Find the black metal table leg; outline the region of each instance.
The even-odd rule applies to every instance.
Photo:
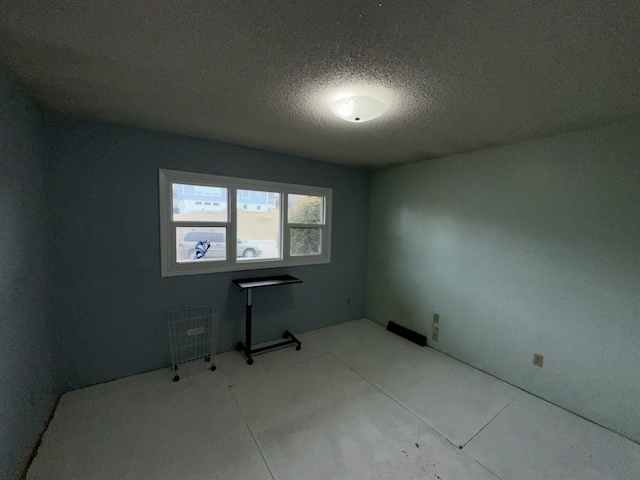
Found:
[[[252,329],[252,296],[251,294],[252,290],[250,287],[247,291],[246,319],[245,334],[246,345],[245,350],[245,354],[247,357],[247,363],[252,366],[253,360],[251,356],[252,334],[251,327]]]
[[[287,275],[279,276],[233,280],[233,283],[241,288],[247,290],[247,299],[245,319],[245,343],[238,342],[238,349],[244,353],[247,358],[247,363],[251,366],[254,362],[252,355],[254,354],[290,345],[295,345],[297,350],[301,350],[301,342],[292,334],[288,331],[284,332],[283,338],[287,339],[285,341],[254,349],[252,347],[252,289],[255,287],[260,287],[298,283],[303,283],[300,279]]]

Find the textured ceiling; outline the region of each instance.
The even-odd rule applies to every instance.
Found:
[[[200,137],[321,160],[361,166],[378,166],[416,161],[552,135],[640,115],[640,3],[636,0],[471,1],[455,0],[411,1],[369,1],[201,0],[169,1],[5,0],[0,3],[0,59],[49,108],[85,118],[97,119]],[[383,116],[363,124],[343,121],[330,112],[330,102],[345,93],[374,96],[388,104]]]

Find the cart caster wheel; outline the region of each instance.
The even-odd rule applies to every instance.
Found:
[[[174,382],[178,382],[180,377],[178,376],[180,375],[175,375],[173,379]]]
[[[214,371],[218,368],[214,365],[212,365],[210,368],[211,371]]]
[[[204,359],[205,362],[210,362],[211,360],[210,356],[207,355]]]
[[[301,345],[296,345],[296,350],[299,351],[301,350]]]
[[[254,361],[253,359],[248,359],[247,362],[248,365],[253,365]]]

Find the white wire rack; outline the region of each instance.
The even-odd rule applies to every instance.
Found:
[[[173,381],[179,381],[178,364],[203,358],[205,362],[211,362],[212,356],[216,354],[219,316],[214,308],[210,306],[193,308],[174,311],[167,314],[169,325],[170,342],[171,348]],[[213,372],[216,368],[212,361],[210,368]]]

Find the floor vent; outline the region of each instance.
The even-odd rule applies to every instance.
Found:
[[[388,322],[387,330],[400,336],[408,340],[421,346],[426,346],[427,344],[426,336],[420,334],[400,325],[399,325],[392,321]]]

